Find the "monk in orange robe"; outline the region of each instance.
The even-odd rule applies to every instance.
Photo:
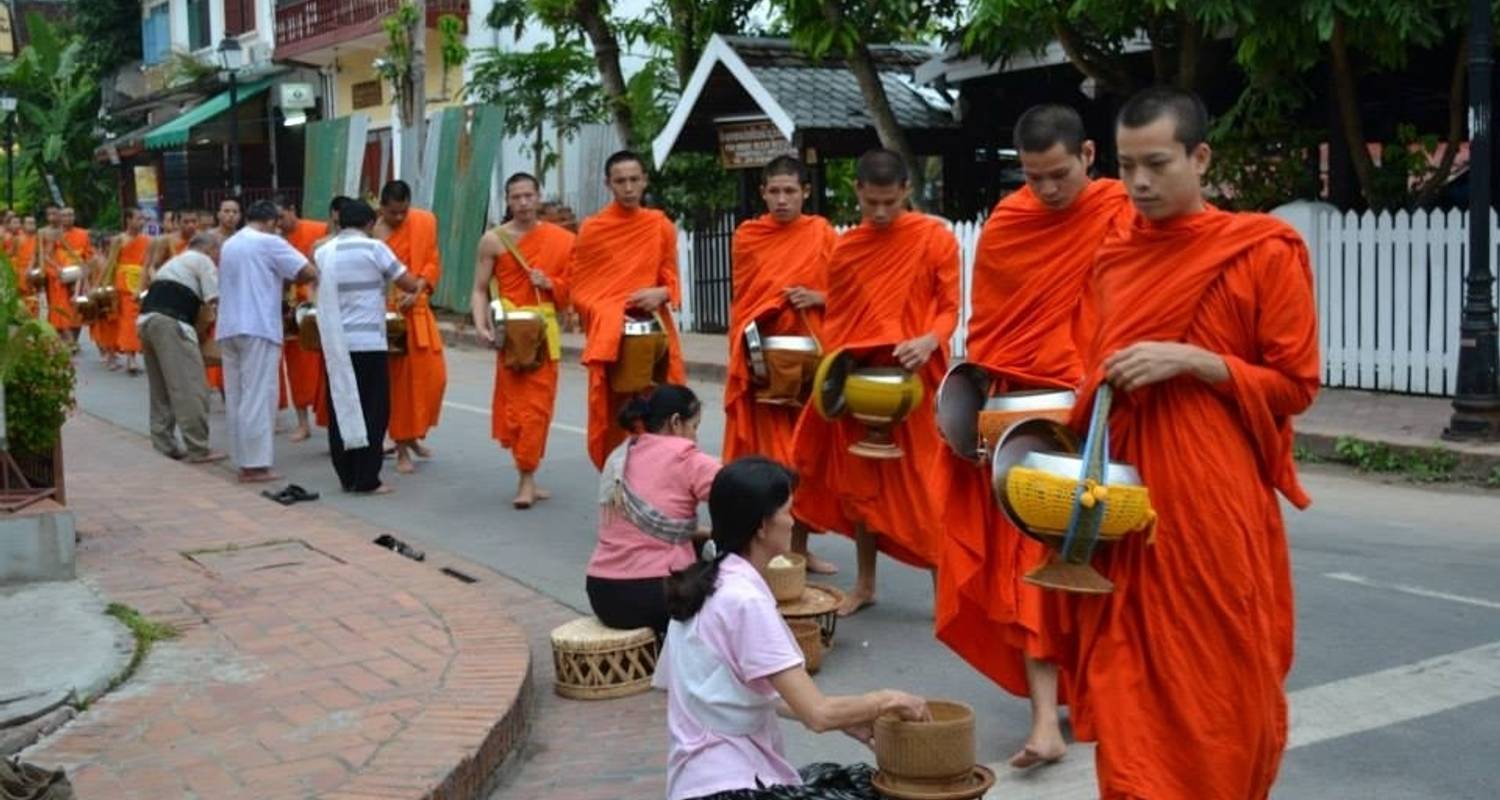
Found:
[[[495,337],[490,309],[492,280],[506,309],[539,308],[555,320],[559,309],[566,306],[568,298],[566,279],[576,236],[559,226],[539,219],[540,189],[536,177],[519,172],[508,179],[505,185],[509,221],[482,236],[478,250],[470,313],[481,338],[493,344]],[[503,352],[497,352],[491,415],[492,437],[510,451],[520,478],[513,506],[524,510],[551,494],[538,487],[534,477],[543,457],[555,404],[559,375],[559,328],[549,324],[539,365],[528,368],[507,368]]]
[[[112,341],[116,353],[125,356],[125,368],[129,374],[136,375],[142,371],[135,361],[141,350],[141,342],[136,329],[136,322],[139,316],[139,294],[143,286],[151,237],[144,233],[146,218],[141,209],[131,206],[124,210],[125,231],[117,236],[111,247],[111,263],[108,273],[118,298],[118,313],[112,323]]]
[[[86,288],[95,259],[95,254],[88,230],[74,226],[75,216],[72,208],[58,208],[58,224],[52,250],[51,260],[57,273],[67,266],[79,266],[83,271],[83,276],[74,286],[63,286],[61,305],[66,315],[65,322],[75,342],[82,325],[81,320],[71,307],[71,291]]]
[[[860,157],[856,169],[856,190],[862,214],[862,224],[840,236],[828,269],[830,285],[824,327],[824,345],[828,350],[849,349],[864,366],[897,365],[917,375],[925,388],[921,402],[890,433],[902,454],[897,459],[873,459],[851,454],[847,446],[864,438],[864,426],[847,415],[830,423],[810,407],[804,409],[795,434],[793,457],[802,482],[793,504],[794,515],[819,529],[854,533],[859,568],[855,586],[838,612],[846,617],[875,601],[876,548],[906,563],[930,570],[940,561],[942,484],[936,470],[943,446],[934,419],[933,398],[946,370],[949,342],[957,323],[959,258],[956,238],[940,219],[906,210],[909,191],[907,167],[897,154],[888,150],[873,150]]]
[[[991,393],[1041,389],[1076,389],[1083,375],[1077,340],[1093,330],[1079,331],[1077,308],[1098,247],[1110,233],[1134,216],[1128,197],[1119,181],[1088,178],[1095,151],[1077,112],[1065,106],[1042,105],[1024,112],[1015,125],[1015,140],[1026,185],[999,202],[984,226],[974,262],[966,359],[984,368],[992,378]],[[1032,699],[1032,729],[1022,750],[1010,760],[1021,769],[1062,758],[1067,748],[1058,723],[1058,635],[1044,591],[1021,578],[1046,560],[1048,548],[1011,526],[992,500],[991,471],[945,450],[943,462],[948,482],[944,512],[947,533],[939,575],[937,637],[1006,691]]]
[[[13,265],[17,273],[19,289],[28,313],[35,318],[38,314],[40,305],[37,289],[31,286],[28,272],[36,266],[37,250],[37,230],[35,217],[28,215],[22,219],[20,231],[16,235],[12,245],[13,254]]]
[[[431,292],[438,284],[441,270],[436,217],[429,211],[410,208],[411,189],[404,181],[396,180],[383,187],[376,236],[385,241],[412,274],[425,280],[426,291],[418,296],[394,290],[391,309],[404,315],[407,327],[407,353],[390,357],[391,400],[388,435],[396,444],[398,473],[415,472],[413,455],[426,459],[432,454],[420,441],[439,420],[446,384],[446,369],[441,336],[429,303]]]
[[[588,455],[599,470],[611,452],[623,442],[627,432],[615,422],[620,406],[628,397],[611,390],[609,374],[618,357],[626,318],[658,318],[666,332],[668,344],[666,383],[682,384],[687,379],[680,344],[670,310],[681,302],[677,265],[677,230],[664,213],[641,206],[647,183],[644,162],[633,152],[621,151],[607,158],[605,182],[615,199],[598,213],[584,221],[579,232],[568,282],[574,304],[582,318],[587,338],[581,360],[589,373],[587,439]]]
[[[1098,739],[1097,772],[1103,798],[1264,798],[1269,795],[1287,739],[1288,721],[1284,682],[1292,663],[1294,618],[1289,550],[1277,492],[1301,509],[1311,502],[1298,481],[1292,455],[1291,418],[1311,405],[1320,381],[1312,277],[1306,249],[1295,230],[1272,216],[1223,212],[1205,204],[1200,183],[1209,163],[1206,111],[1195,95],[1171,87],[1141,92],[1121,106],[1116,129],[1121,176],[1141,217],[1100,249],[1087,303],[1097,309],[1100,327],[1084,354],[1084,400],[1105,380],[1116,390],[1109,420],[1111,457],[1137,466],[1158,516],[1154,536],[1134,535],[1100,549],[1092,562],[1116,587],[1109,595],[1072,597],[1079,647],[1072,705],[1079,738]],[[1092,403],[1075,406],[1074,426],[1084,428]]]
[[[302,442],[311,436],[310,410],[316,405],[322,381],[323,366],[321,352],[303,350],[296,337],[292,336],[284,341],[283,352],[284,372],[289,403],[296,413],[297,427],[288,439],[293,442]],[[277,227],[290,244],[312,261],[314,254],[314,245],[328,234],[328,224],[299,218],[296,205],[284,204]],[[288,288],[288,302],[292,308],[311,299],[315,290],[307,284],[295,284]]]
[[[732,249],[733,301],[730,313],[728,367],[724,390],[725,426],[723,457],[725,464],[743,455],[761,454],[787,465],[792,464],[792,441],[801,407],[757,402],[744,332],[747,325],[755,321],[760,336],[820,336],[828,286],[828,265],[837,236],[825,217],[803,214],[803,205],[811,190],[805,167],[795,158],[784,156],[772,160],[763,170],[761,192],[769,213],[743,223],[735,232]],[[807,556],[808,570],[818,574],[836,574],[837,566],[808,553],[808,527],[799,521],[793,528],[791,551]]]

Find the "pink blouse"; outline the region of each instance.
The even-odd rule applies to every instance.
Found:
[[[635,494],[668,516],[676,518],[696,517],[699,503],[706,501],[712,481],[721,467],[718,459],[699,450],[696,442],[682,437],[647,433],[639,435],[629,454],[623,479]],[[690,540],[671,544],[644,533],[621,514],[601,510],[597,544],[587,567],[587,576],[623,580],[663,577],[692,563],[696,557]]]

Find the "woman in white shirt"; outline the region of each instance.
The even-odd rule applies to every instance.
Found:
[[[786,467],[763,457],[748,457],[725,466],[714,479],[708,496],[713,532],[702,559],[667,578],[667,606],[672,619],[653,683],[668,691],[668,726],[671,739],[667,800],[855,800],[879,798],[869,783],[874,771],[866,765],[815,764],[799,772],[786,760],[777,715],[795,719],[816,732],[839,730],[868,743],[875,718],[890,712],[906,719],[926,719],[929,715],[923,699],[897,690],[881,690],[854,696],[825,696],[806,672],[802,654],[760,572],[772,558],[789,551],[793,521],[789,509],[796,479]]]

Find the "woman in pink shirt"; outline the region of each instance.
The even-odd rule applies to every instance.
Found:
[[[795,719],[816,732],[840,730],[868,744],[875,718],[890,712],[906,719],[926,719],[930,715],[923,699],[897,690],[881,690],[854,696],[825,696],[804,669],[803,656],[760,572],[772,558],[789,551],[793,524],[790,508],[795,479],[787,468],[761,456],[738,459],[718,472],[708,494],[713,536],[703,547],[703,558],[667,578],[667,608],[672,618],[653,684],[668,691],[668,726],[671,739],[667,800],[876,800],[869,765],[814,764],[798,772],[786,759],[777,715]]]
[[[664,579],[670,572],[691,565],[696,558],[693,541],[698,529],[698,505],[706,499],[714,476],[721,469],[719,460],[699,450],[696,440],[702,404],[687,386],[659,385],[650,395],[633,400],[620,412],[619,423],[633,434],[609,456],[601,473],[599,538],[587,568],[586,588],[594,614],[607,627],[626,629],[649,627],[663,636],[668,623]]]

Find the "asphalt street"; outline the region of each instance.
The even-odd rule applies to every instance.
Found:
[[[1489,799],[1500,797],[1500,581],[1500,492],[1383,484],[1331,469],[1312,469],[1303,475],[1315,506],[1302,514],[1289,510],[1298,610],[1298,657],[1288,685],[1293,709],[1292,739],[1274,795],[1278,798]],[[586,613],[583,568],[594,543],[597,476],[584,450],[585,377],[581,367],[566,365],[549,450],[539,478],[556,497],[527,512],[511,509],[516,476],[509,457],[488,436],[494,359],[486,350],[451,349],[448,354],[449,381],[443,421],[428,440],[435,457],[410,476],[384,473],[396,491],[385,497],[359,498],[339,493],[321,431],[299,445],[277,437],[276,466],[290,480],[323,493],[323,501],[397,531],[418,547],[442,548],[479,562]],[[817,680],[826,692],[850,692],[886,686],[970,702],[979,712],[980,760],[1000,762],[1021,745],[1029,723],[1026,703],[998,691],[932,638],[931,584],[927,574],[884,561],[878,605],[839,625],[836,645]],[[145,434],[147,424],[146,380],[103,370],[88,345],[80,359],[80,410]],[[1063,763],[1022,777],[1004,770],[994,798],[1093,797],[1090,754],[1080,746]],[[798,762],[871,760],[867,750],[839,735],[816,736],[787,724],[788,744]],[[720,386],[697,383],[705,411],[699,443],[718,453],[722,423]],[[833,581],[847,587],[853,572],[853,544],[839,536],[820,536],[812,546],[844,569]],[[223,448],[222,410],[216,406],[212,435]]]

